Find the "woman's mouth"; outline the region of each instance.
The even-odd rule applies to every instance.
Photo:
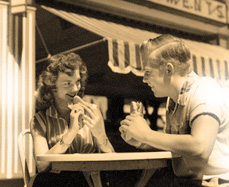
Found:
[[[72,99],[77,95],[75,94],[71,95],[69,94],[66,95]]]

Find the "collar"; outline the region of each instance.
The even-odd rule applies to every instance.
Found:
[[[176,108],[178,104],[183,106],[186,105],[186,104],[188,93],[190,90],[195,81],[198,77],[198,76],[193,70],[188,76],[185,82],[184,82],[180,92],[178,96],[178,99],[176,104],[169,96],[168,99],[168,100],[166,108],[175,112],[175,108]]]
[[[54,104],[52,103],[50,107],[46,110],[46,115],[54,118],[58,118],[58,113]]]
[[[178,96],[177,104],[185,106],[184,105],[186,104],[188,93],[190,90],[195,81],[198,77],[198,76],[193,70],[188,76],[185,82],[184,82],[180,92]]]

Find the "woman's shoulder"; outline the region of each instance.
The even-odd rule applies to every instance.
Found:
[[[31,121],[30,127],[33,133],[34,132],[38,132],[40,134],[45,134],[46,132],[46,112],[45,110],[41,110],[41,111],[36,112],[32,120]]]
[[[46,120],[46,110],[39,110],[41,111],[37,111],[34,116],[34,118],[39,119],[37,118],[41,118],[44,123]]]

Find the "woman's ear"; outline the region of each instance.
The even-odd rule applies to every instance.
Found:
[[[166,74],[167,72],[168,76],[172,76],[173,75],[175,70],[174,69],[174,65],[171,63],[167,63],[166,66]]]
[[[51,91],[53,93],[54,93],[58,90],[56,88],[52,88]]]

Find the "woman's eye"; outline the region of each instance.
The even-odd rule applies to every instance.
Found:
[[[66,82],[65,81],[64,86],[70,86],[71,84],[71,82]]]

